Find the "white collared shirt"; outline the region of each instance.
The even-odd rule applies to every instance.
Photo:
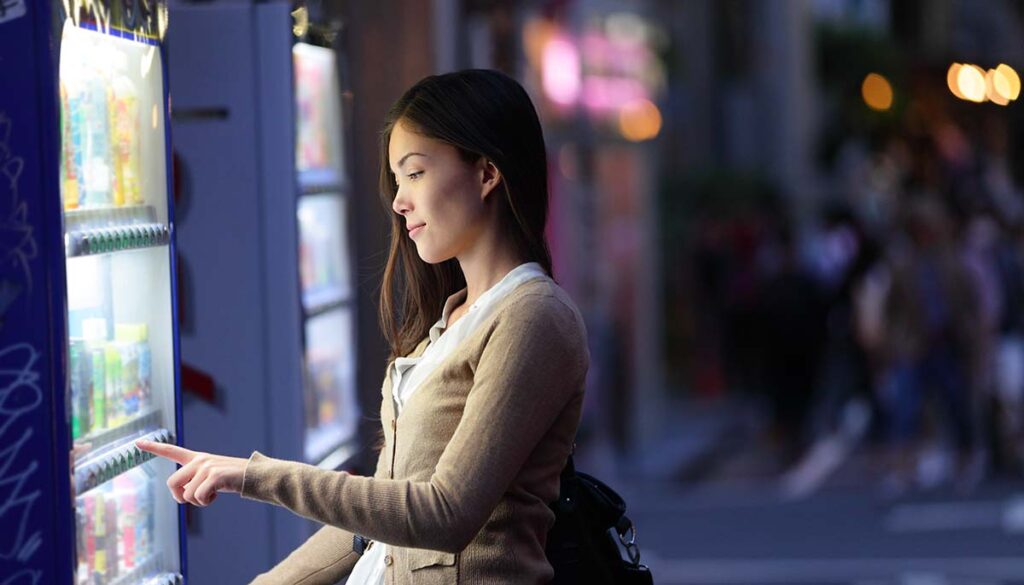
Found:
[[[448,298],[443,308],[441,318],[430,328],[428,345],[419,357],[397,357],[389,373],[392,378],[392,398],[394,402],[396,419],[421,384],[436,368],[450,356],[462,341],[468,337],[493,313],[499,301],[523,283],[538,278],[548,278],[547,274],[538,262],[530,262],[518,266],[480,296],[461,318],[448,328],[447,323],[452,311],[466,299],[467,290],[463,289]],[[384,585],[386,545],[376,542],[364,554],[355,565],[347,583],[351,585]]]

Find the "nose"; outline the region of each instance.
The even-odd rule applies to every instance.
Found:
[[[399,188],[393,201],[392,208],[395,213],[404,217],[411,210],[411,206],[407,198],[402,193],[401,189]]]

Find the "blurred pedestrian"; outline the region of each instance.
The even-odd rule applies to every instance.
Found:
[[[883,335],[884,366],[879,388],[880,398],[887,415],[890,446],[887,489],[897,493],[909,488],[914,481],[925,437],[923,423],[928,405],[934,402],[939,407],[945,430],[957,454],[957,470],[964,470],[978,441],[972,386],[980,348],[980,305],[967,268],[954,242],[952,221],[943,203],[933,196],[919,195],[906,204],[906,227],[909,240],[904,252],[894,255],[891,282],[885,304],[885,331]],[[928,483],[934,483],[934,479],[922,478]]]

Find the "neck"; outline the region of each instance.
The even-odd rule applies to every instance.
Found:
[[[512,246],[490,242],[479,245],[457,257],[459,263],[467,284],[467,296],[465,302],[467,306],[471,305],[485,292],[496,284],[513,269],[525,262],[514,253]]]

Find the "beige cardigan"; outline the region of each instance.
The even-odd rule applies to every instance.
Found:
[[[568,295],[548,278],[524,282],[500,301],[493,314],[428,377],[410,399],[399,420],[395,421],[390,376],[385,376],[381,414],[385,440],[373,478],[323,470],[305,464],[275,460],[254,451],[246,467],[241,496],[283,506],[296,513],[327,525],[278,565],[252,582],[259,584],[334,584],[350,572],[358,557],[352,550],[353,532],[392,546],[386,561],[386,584],[546,583],[553,573],[544,553],[546,534],[555,519],[547,504],[558,497],[559,477],[571,448],[578,425],[589,358],[583,319]],[[422,355],[428,339],[424,339],[411,355]]]

